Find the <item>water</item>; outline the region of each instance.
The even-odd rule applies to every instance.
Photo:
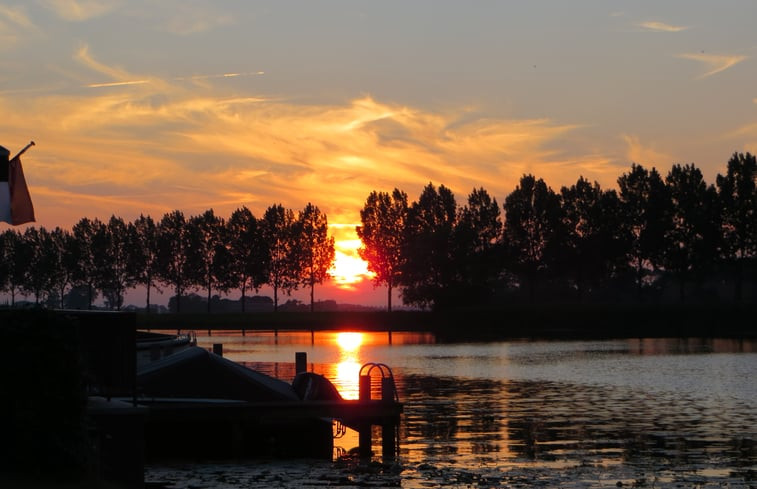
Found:
[[[294,374],[294,358],[297,351],[308,352],[309,369],[330,378],[346,398],[357,398],[358,371],[363,362],[384,362],[392,368],[405,409],[400,430],[400,448],[398,462],[384,465],[378,456],[369,465],[344,456],[357,445],[357,435],[351,431],[336,441],[335,461],[250,461],[228,464],[147,467],[147,482],[168,482],[173,487],[453,487],[683,487],[757,487],[757,341],[751,340],[673,339],[643,339],[600,341],[437,344],[432,335],[423,333],[393,333],[371,333],[293,333],[217,334],[197,337],[201,347],[223,342],[226,357],[290,382]],[[376,431],[374,445],[380,453],[380,433]]]

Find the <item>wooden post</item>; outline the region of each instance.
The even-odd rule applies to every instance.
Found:
[[[382,424],[382,454],[383,462],[386,463],[395,459],[396,451],[397,431],[397,424],[396,420],[385,419]]]
[[[217,355],[222,357],[223,355],[223,344],[221,343],[213,343],[212,350],[213,348],[213,353]]]
[[[372,455],[372,435],[371,424],[365,422],[360,424],[358,431],[359,431],[359,445],[358,449],[359,453],[359,457],[362,459],[370,459]]]
[[[307,352],[295,352],[295,368],[296,374],[302,373],[307,371]]]
[[[371,401],[371,379],[370,375],[360,375],[359,380],[359,401]]]

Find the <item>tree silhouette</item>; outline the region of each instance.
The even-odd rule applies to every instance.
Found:
[[[49,277],[47,273],[44,252],[44,241],[48,232],[43,228],[39,228],[29,227],[24,231],[22,245],[19,250],[17,258],[26,264],[22,289],[26,294],[33,294],[35,300],[35,304],[39,304],[43,293],[47,289],[49,282]]]
[[[99,274],[98,283],[111,309],[120,310],[123,304],[125,291],[136,283],[135,274],[131,264],[131,254],[135,243],[133,227],[121,218],[114,215],[110,219],[106,226],[99,228],[96,238],[98,245],[104,252],[95,256]]]
[[[508,251],[509,262],[516,273],[527,281],[529,298],[533,302],[535,298],[536,283],[538,275],[548,271],[548,261],[550,249],[556,245],[556,237],[560,222],[560,202],[558,197],[546,184],[542,179],[537,180],[533,175],[524,175],[515,189],[505,200],[504,208],[505,212],[504,245]]]
[[[665,244],[665,236],[670,226],[670,199],[664,183],[654,167],[649,172],[640,165],[633,164],[630,173],[625,173],[618,179],[619,195],[622,205],[623,221],[631,240],[629,262],[635,271],[638,298],[641,299],[646,276],[657,271],[663,263]]]
[[[295,219],[294,212],[290,209],[286,209],[280,204],[269,206],[263,217],[264,230],[263,234],[266,241],[269,245],[269,263],[267,284],[273,288],[274,294],[274,311],[278,311],[278,295],[280,290],[288,295],[297,288],[299,281],[297,266],[295,231]]]
[[[146,312],[150,313],[151,305],[151,290],[154,288],[160,291],[156,283],[156,277],[158,273],[159,264],[158,255],[158,227],[150,216],[139,215],[141,216],[133,222],[133,226],[135,245],[132,250],[130,266],[134,272],[135,283],[143,285],[146,289]]]
[[[723,226],[723,253],[733,271],[734,279],[734,300],[741,302],[743,293],[743,270],[757,257],[757,160],[753,154],[734,153],[728,162],[726,175],[718,175],[716,179]]]
[[[227,222],[227,245],[229,256],[229,273],[230,287],[241,289],[241,304],[242,312],[245,312],[246,302],[246,291],[251,288],[257,291],[266,281],[268,273],[269,252],[267,244],[263,237],[263,231],[262,226],[247,207],[242,207],[233,212]]]
[[[467,303],[485,302],[492,296],[501,272],[502,262],[501,244],[503,227],[499,205],[484,188],[477,188],[469,194],[467,204],[459,210],[454,232],[454,257],[457,269],[457,289],[456,296]]]
[[[334,244],[334,238],[328,236],[328,227],[327,216],[320,211],[318,207],[308,203],[304,209],[299,213],[296,225],[296,234],[297,244],[295,248],[299,265],[298,269],[302,285],[310,288],[310,311],[314,312],[314,288],[316,284],[321,284],[329,275],[329,270],[334,260],[335,253]]]
[[[392,291],[395,286],[400,283],[403,258],[403,248],[408,208],[408,201],[407,194],[395,188],[391,195],[386,192],[371,191],[361,212],[361,226],[356,227],[356,232],[362,243],[358,251],[359,256],[368,263],[368,269],[374,273],[374,286],[385,284],[387,288],[387,310],[391,312],[392,308]]]
[[[48,276],[50,280],[49,285],[51,296],[58,297],[56,307],[64,308],[64,298],[66,294],[66,287],[72,284],[76,258],[72,245],[73,237],[69,232],[57,227],[53,231],[48,234],[44,242],[44,252],[46,259]]]
[[[439,308],[449,305],[451,298],[448,294],[455,278],[455,269],[453,257],[454,246],[453,235],[456,219],[457,208],[453,193],[442,184],[438,190],[430,182],[423,190],[418,200],[409,207],[406,225],[403,267],[401,280],[403,287],[402,295],[404,303],[427,307]]]
[[[225,248],[223,248],[225,223],[214,214],[213,210],[209,209],[200,215],[192,216],[187,223],[189,243],[188,250],[188,258],[193,266],[188,268],[189,278],[192,283],[207,291],[207,312],[210,312],[212,291],[213,287],[223,287],[225,282],[221,274],[224,269],[222,265],[222,259],[226,259]]]
[[[16,293],[23,289],[23,285],[25,281],[25,276],[26,264],[22,258],[23,253],[22,249],[25,245],[21,234],[13,229],[8,229],[0,235],[0,288],[10,293],[11,299],[11,307],[15,306]]]
[[[158,246],[159,276],[162,282],[173,287],[176,298],[176,312],[181,312],[181,298],[185,291],[189,282],[189,249],[190,243],[186,219],[181,211],[176,210],[164,215],[158,226]]]
[[[685,298],[685,284],[703,270],[715,262],[719,224],[718,213],[715,207],[717,194],[713,186],[707,186],[700,170],[692,164],[683,166],[677,164],[672,167],[665,180],[671,200],[671,222],[667,233],[664,260],[665,268],[677,277],[679,284],[679,297],[682,302]]]
[[[88,309],[92,308],[93,302],[97,295],[96,285],[98,277],[98,266],[94,258],[98,252],[104,252],[104,250],[96,250],[95,240],[97,236],[104,224],[97,219],[91,220],[87,218],[83,218],[72,227],[72,234],[73,238],[72,243],[75,267],[72,279],[75,286],[83,286],[87,288],[88,296]]]

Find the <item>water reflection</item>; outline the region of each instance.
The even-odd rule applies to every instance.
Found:
[[[199,337],[201,346],[223,341],[229,358],[288,381],[294,376],[294,351],[308,351],[309,369],[330,378],[347,398],[357,398],[359,366],[371,360],[391,365],[405,410],[400,428],[400,458],[403,465],[417,468],[403,473],[403,487],[417,487],[432,476],[447,477],[439,467],[453,467],[505,481],[505,471],[514,471],[510,481],[549,481],[553,485],[565,485],[565,476],[583,487],[614,486],[617,481],[659,481],[655,487],[693,484],[705,481],[745,487],[757,477],[757,385],[752,378],[757,368],[757,340],[672,339],[637,339],[604,341],[483,343],[479,344],[436,344],[430,334],[394,334],[390,345],[387,333],[345,333],[333,332],[279,333],[277,344],[271,334]]]
[[[335,366],[335,375],[332,379],[343,398],[348,399],[357,399],[359,395],[359,373],[361,365],[360,360],[359,351],[364,339],[364,333],[356,332],[340,332],[336,334],[334,341],[339,349],[339,359]]]

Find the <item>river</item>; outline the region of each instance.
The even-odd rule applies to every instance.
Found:
[[[175,488],[322,487],[640,487],[757,487],[757,341],[722,339],[638,339],[595,341],[523,341],[441,344],[429,333],[259,332],[216,332],[198,331],[198,344],[211,349],[212,343],[222,343],[225,357],[286,381],[293,379],[295,352],[307,352],[309,370],[329,377],[345,398],[357,398],[359,366],[369,361],[390,365],[405,409],[400,427],[398,460],[384,464],[378,454],[367,464],[350,457],[359,437],[350,430],[335,442],[335,460],[254,460],[223,464],[188,464],[147,466],[146,482]]]

